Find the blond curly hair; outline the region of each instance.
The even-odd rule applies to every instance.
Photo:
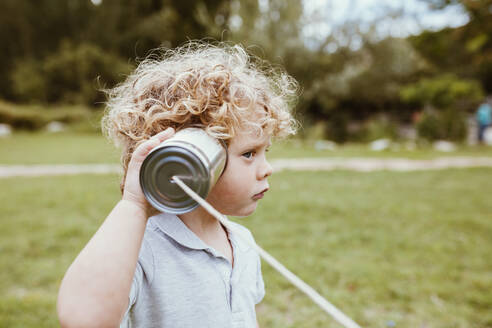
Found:
[[[199,126],[212,136],[224,140],[228,145],[239,129],[256,129],[260,134],[267,133],[273,137],[284,137],[295,133],[297,124],[290,112],[297,99],[298,83],[280,68],[271,66],[256,57],[250,55],[239,45],[231,45],[224,43],[211,44],[199,41],[191,41],[180,47],[168,50],[160,49],[140,63],[134,72],[121,84],[107,91],[108,99],[105,113],[102,120],[103,133],[118,146],[122,148],[121,160],[125,174],[133,152],[138,145],[164,129],[172,127],[177,131],[190,126]]]

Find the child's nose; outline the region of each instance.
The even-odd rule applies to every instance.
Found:
[[[261,179],[267,178],[269,176],[273,173],[273,169],[269,162],[266,160],[265,160],[262,165],[258,173],[258,178]]]

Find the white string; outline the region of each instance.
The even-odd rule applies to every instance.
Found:
[[[183,183],[179,177],[173,176],[173,180],[191,197],[196,201],[228,229],[238,235],[247,243],[257,251],[262,258],[294,285],[308,296],[322,309],[346,328],[360,328],[360,326],[333,305],[302,280],[286,268],[272,256],[255,243],[253,242],[239,230],[230,225],[228,218],[223,215],[214,208],[184,183]]]

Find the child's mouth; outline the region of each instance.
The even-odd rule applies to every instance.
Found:
[[[254,195],[252,198],[255,200],[258,200],[263,198],[265,193],[268,191],[268,188],[259,193]]]

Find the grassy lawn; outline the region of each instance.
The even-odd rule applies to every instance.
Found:
[[[10,137],[6,138],[0,138],[0,164],[52,164],[93,163],[117,163],[119,160],[119,153],[111,143],[101,135],[93,133],[70,133],[17,133]]]
[[[310,173],[282,172],[271,177],[272,189],[262,201],[257,212],[249,218],[239,220],[253,231],[258,243],[364,327],[492,327],[492,239],[492,178],[492,169],[464,169],[405,173],[385,172],[363,173],[342,171]],[[0,234],[0,292],[3,296],[0,302],[0,327],[57,327],[55,311],[57,288],[66,269],[108,213],[119,197],[119,177],[115,175],[1,179],[0,188],[10,192],[0,194],[2,228]],[[339,327],[307,298],[264,263],[263,270],[267,294],[258,311],[260,326],[278,328]]]
[[[0,164],[59,164],[82,163],[117,163],[119,159],[119,151],[107,140],[103,136],[93,133],[83,133],[66,132],[57,134],[41,133],[16,133],[12,136],[7,138],[0,138]],[[377,157],[381,158],[392,157],[398,157],[416,159],[429,159],[441,156],[492,156],[492,147],[472,147],[460,146],[455,152],[447,153],[437,152],[429,146],[419,148],[415,150],[407,150],[402,144],[399,149],[376,152],[369,150],[368,146],[361,144],[349,144],[340,146],[334,151],[326,150],[320,151],[315,149],[313,141],[288,140],[274,143],[269,154],[270,158],[324,157]]]

